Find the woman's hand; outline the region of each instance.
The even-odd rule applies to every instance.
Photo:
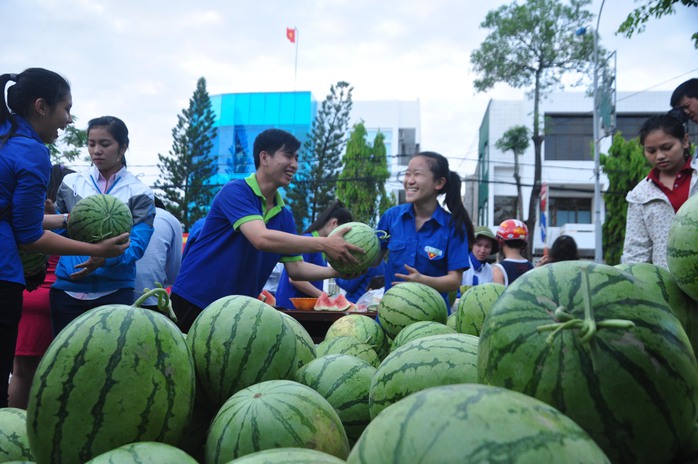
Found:
[[[97,257],[90,257],[88,260],[73,267],[80,270],[70,275],[70,278],[74,280],[79,279],[85,277],[93,272],[98,268],[104,265],[105,261],[105,258]]]
[[[422,275],[417,269],[406,264],[403,265],[408,272],[408,274],[404,274],[396,273],[394,274],[396,278],[401,279],[401,282],[419,282]],[[393,286],[394,285],[400,282],[393,282]]]
[[[125,233],[115,237],[109,238],[96,243],[97,251],[90,254],[91,256],[109,258],[120,256],[130,245],[129,233]]]

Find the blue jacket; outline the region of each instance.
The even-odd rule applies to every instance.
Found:
[[[87,256],[61,256],[56,269],[57,280],[52,287],[66,291],[91,293],[112,291],[124,288],[134,288],[136,272],[136,261],[143,256],[153,233],[153,225],[155,214],[154,195],[150,188],[143,184],[124,167],[117,174],[117,179],[106,193],[116,196],[127,204],[133,216],[133,225],[130,235],[130,247],[119,257],[105,259],[105,264],[86,277],[71,281],[69,275],[77,271],[74,266],[88,260]],[[57,195],[56,208],[58,212],[70,212],[79,200],[88,196],[102,193],[97,186],[99,172],[96,167],[91,167],[82,172],[69,174],[64,178]]]
[[[0,280],[24,284],[23,268],[18,253],[18,244],[29,244],[38,240],[43,234],[42,224],[44,212],[44,205],[51,167],[48,149],[29,123],[22,117],[14,115],[18,127],[14,136],[8,139],[0,150],[0,212],[10,208],[0,221]],[[0,125],[0,137],[8,134],[10,130],[10,122]]]

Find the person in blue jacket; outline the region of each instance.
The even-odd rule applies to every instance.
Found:
[[[381,216],[377,229],[386,232],[390,238],[381,242],[383,253],[388,252],[385,279],[385,291],[400,282],[419,282],[430,286],[441,293],[450,309],[449,292],[456,292],[461,284],[463,271],[470,266],[469,257],[469,244],[473,243],[474,227],[461,199],[461,180],[457,173],[450,171],[448,161],[444,156],[434,152],[420,152],[411,159],[405,172],[403,184],[407,203],[389,209]],[[436,198],[445,194],[446,211]]]
[[[122,119],[111,116],[102,116],[89,121],[87,131],[88,150],[93,165],[81,172],[69,174],[64,178],[57,195],[56,210],[68,214],[81,199],[98,194],[109,194],[123,201],[130,209],[133,219],[130,245],[122,256],[107,259],[96,257],[74,256],[62,256],[56,269],[56,281],[49,292],[54,337],[70,322],[89,309],[109,304],[133,304],[135,296],[136,261],[143,256],[153,233],[153,224],[155,216],[154,194],[150,188],[141,182],[126,169],[125,153],[129,145],[128,130]]]
[[[305,297],[318,297],[322,294],[324,280],[306,281],[291,279],[284,268],[280,276],[275,296],[277,306],[289,309],[295,309],[290,298]],[[352,215],[342,202],[335,199],[302,234],[306,236],[317,237],[326,237],[338,226],[352,221]],[[323,253],[319,252],[303,253],[303,261],[322,266],[327,266],[327,262]]]
[[[120,256],[128,246],[128,233],[93,244],[71,240],[46,229],[63,228],[66,217],[57,214],[45,215],[44,208],[51,169],[50,155],[46,145],[56,142],[59,131],[71,124],[72,95],[69,83],[57,73],[41,68],[30,68],[18,74],[8,73],[0,75],[0,88],[7,89],[7,99],[3,90],[0,95],[0,248],[0,347],[0,408],[8,406],[7,390],[9,375],[12,368],[19,321],[21,317],[25,279],[19,249],[40,252],[51,255],[65,255],[72,254],[111,257]]]

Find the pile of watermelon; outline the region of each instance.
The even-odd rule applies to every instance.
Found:
[[[269,305],[273,298],[232,295],[219,299],[203,310],[186,336],[164,315],[134,307],[101,307],[75,320],[52,343],[37,372],[28,411],[0,410],[0,447],[0,456],[39,462],[201,462],[435,463],[490,462],[667,463],[698,461],[698,313],[698,302],[691,294],[698,266],[698,235],[687,224],[698,224],[692,210],[677,217],[669,248],[669,271],[650,264],[610,266],[583,261],[556,262],[530,271],[508,287],[484,284],[467,290],[451,317],[442,294],[427,286],[409,281],[392,287],[383,295],[375,318],[357,313],[339,316],[317,346],[301,322]],[[347,310],[343,299],[325,294],[317,302],[321,309]]]

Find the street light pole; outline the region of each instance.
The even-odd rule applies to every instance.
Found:
[[[593,32],[593,68],[594,72],[593,81],[593,112],[594,166],[594,213],[595,235],[595,262],[599,263],[603,263],[602,242],[601,205],[600,172],[600,134],[599,101],[598,76],[599,72],[598,47],[598,30],[601,16],[605,0],[602,0],[597,19],[596,27]]]

